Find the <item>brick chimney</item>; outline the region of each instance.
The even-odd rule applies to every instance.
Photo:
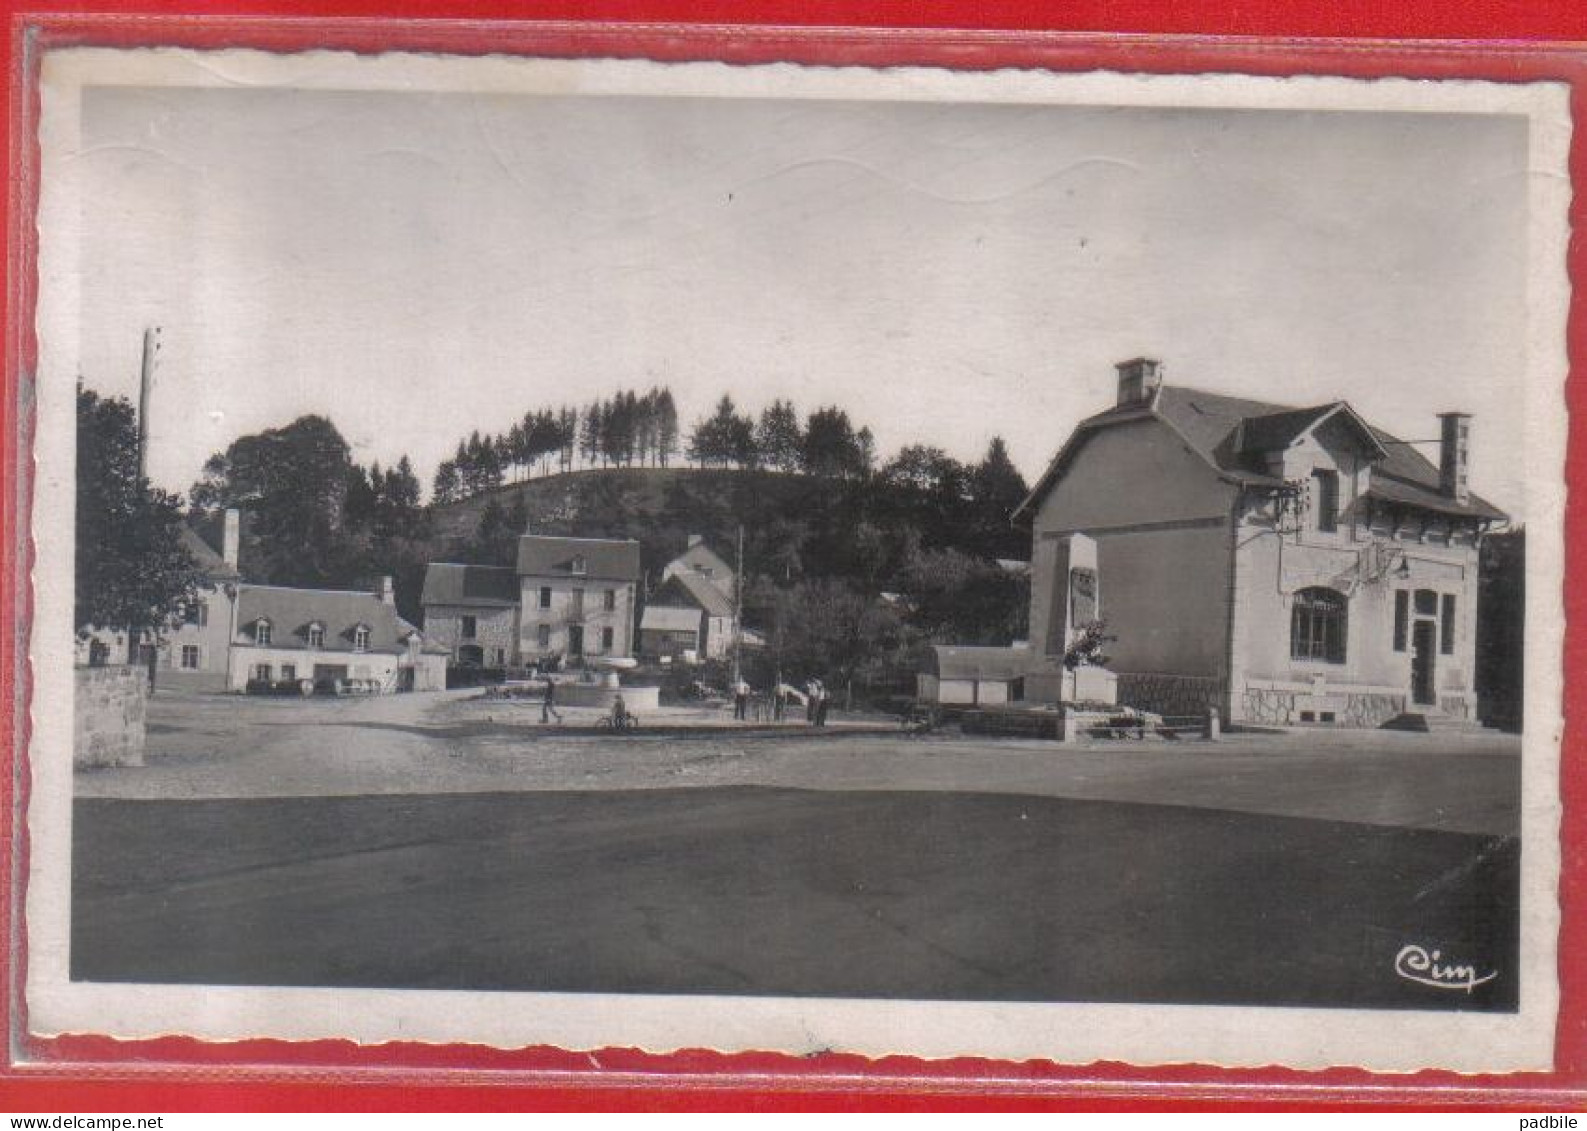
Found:
[[[233,570],[238,570],[240,545],[240,511],[234,507],[225,510],[223,518],[222,559],[225,565]]]
[[[394,605],[394,590],[393,577],[389,575],[383,575],[378,580],[376,592],[381,602],[386,605]]]
[[[1161,383],[1161,362],[1155,359],[1142,357],[1115,364],[1118,374],[1118,406],[1137,404],[1150,405]]]
[[[1439,464],[1441,493],[1461,503],[1469,502],[1468,474],[1469,458],[1470,414],[1458,412],[1439,413],[1441,425],[1440,459]]]

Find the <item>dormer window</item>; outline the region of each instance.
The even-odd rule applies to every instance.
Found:
[[[587,572],[587,563],[585,557],[581,556],[577,556],[572,559],[571,566],[571,574],[578,576],[584,576]]]
[[[367,626],[360,624],[353,631],[353,648],[355,652],[367,652],[369,644],[370,631]]]
[[[272,626],[270,621],[264,618],[259,618],[254,625],[255,644],[262,646],[270,646],[272,639]]]
[[[310,648],[321,648],[324,644],[324,625],[318,622],[309,624],[307,631],[307,643]]]

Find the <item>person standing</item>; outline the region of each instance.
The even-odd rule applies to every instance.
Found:
[[[826,726],[829,698],[828,692],[824,684],[818,682],[815,715],[815,726],[822,727]]]
[[[551,716],[555,716],[557,723],[561,724],[563,720],[562,716],[555,706],[555,698],[556,682],[548,677],[542,705],[542,724],[549,723]]]
[[[734,687],[734,716],[736,720],[747,721],[748,713],[748,706],[751,688],[741,676]]]
[[[805,704],[806,722],[814,724],[816,715],[816,709],[819,693],[819,681],[812,678],[806,683],[806,697]]]
[[[787,704],[787,687],[779,680],[775,686],[773,694],[773,721],[777,723],[784,722]]]

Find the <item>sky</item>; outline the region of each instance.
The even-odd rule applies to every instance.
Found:
[[[1033,481],[1080,419],[1112,403],[1117,360],[1160,357],[1169,382],[1293,405],[1343,400],[1404,440],[1436,439],[1438,411],[1473,413],[1473,489],[1523,516],[1521,375],[1524,367],[1527,129],[1521,117],[1474,115],[259,89],[87,88],[83,101],[80,365],[88,386],[136,398],[142,328],[163,327],[151,423],[150,475],[168,489],[187,490],[207,457],[240,436],[316,411],[332,418],[363,463],[411,457],[423,481],[470,430],[501,431],[527,409],[667,383],[687,426],[725,392],[753,412],[784,396],[805,411],[831,402],[874,429],[882,456],[917,441],[975,460],[997,434]]]

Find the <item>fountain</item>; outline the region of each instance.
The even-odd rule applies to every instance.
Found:
[[[577,680],[557,683],[557,701],[559,705],[574,707],[593,707],[609,711],[620,693],[629,712],[653,711],[659,708],[659,688],[652,686],[622,686],[620,672],[633,670],[639,665],[633,657],[592,657]]]

